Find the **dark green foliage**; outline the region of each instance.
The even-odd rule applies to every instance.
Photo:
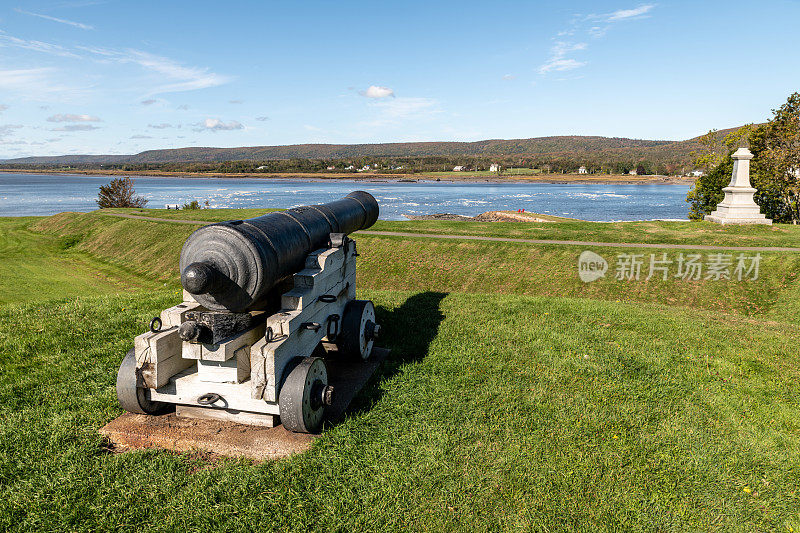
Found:
[[[704,216],[711,213],[715,209],[717,204],[725,197],[722,188],[728,185],[731,178],[733,166],[733,160],[729,153],[721,162],[707,173],[697,179],[694,185],[687,194],[687,200],[690,204],[689,220],[703,220]]]
[[[800,91],[790,95],[785,104],[775,111],[771,120],[754,131],[750,137],[751,145],[758,168],[757,178],[752,181],[759,190],[759,204],[763,205],[765,214],[776,222],[795,223],[800,220]]]
[[[133,186],[133,181],[128,177],[114,179],[107,185],[100,186],[97,203],[100,208],[139,208],[143,207],[147,204],[148,200],[141,196],[136,195]]]

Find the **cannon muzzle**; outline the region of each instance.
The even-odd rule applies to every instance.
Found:
[[[282,280],[304,268],[305,257],[315,250],[327,246],[331,233],[348,234],[372,226],[379,216],[379,205],[372,195],[363,191],[356,191],[339,200],[321,205],[299,207],[250,219],[224,222],[205,226],[195,231],[185,242],[180,255],[181,282],[184,288],[194,296],[195,300],[209,310],[240,312],[257,309],[271,289]]]

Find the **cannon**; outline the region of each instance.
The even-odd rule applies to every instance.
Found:
[[[158,414],[174,405],[177,416],[220,419],[272,427],[279,421],[290,431],[314,433],[321,429],[326,407],[333,403],[335,391],[328,378],[328,362],[346,359],[359,362],[367,361],[380,331],[372,301],[355,300],[357,243],[347,235],[373,225],[379,216],[379,205],[371,194],[357,190],[334,202],[279,211],[246,220],[235,220],[203,226],[189,236],[182,247],[179,264],[184,301],[153,317],[148,331],[136,337],[117,373],[117,394],[122,409],[138,414]]]

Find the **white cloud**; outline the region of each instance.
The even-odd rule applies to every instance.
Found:
[[[244,103],[243,100],[237,99],[232,99],[234,100],[229,100],[229,103],[232,104],[242,104]]]
[[[551,59],[539,68],[540,75],[552,71],[562,71],[573,70],[585,66],[587,62],[578,61],[574,59]]]
[[[132,136],[131,135],[130,139],[151,139],[154,137],[146,135],[137,134]]]
[[[176,127],[180,127],[180,125],[176,126],[171,125],[173,124],[165,123],[162,123],[158,124],[148,124],[147,128],[156,129],[164,129]]]
[[[557,33],[557,38],[562,37],[574,36],[580,34],[596,38],[601,38],[609,31],[613,24],[624,21],[645,17],[657,5],[653,4],[643,4],[637,7],[629,9],[622,9],[604,14],[574,15],[569,22],[569,28]],[[562,41],[557,41],[551,50],[550,58],[537,69],[541,75],[555,71],[566,71],[581,68],[589,63],[568,57],[571,53],[588,49],[586,43],[578,43]]]
[[[560,58],[572,52],[584,50],[588,47],[586,43],[578,43],[562,42],[558,41],[553,47],[551,51],[554,57]]]
[[[592,26],[588,31],[589,35],[595,38],[599,38],[605,35],[609,29],[609,26],[599,27],[601,26]]]
[[[134,64],[151,73],[156,74],[151,81],[149,88],[144,89],[143,97],[147,98],[162,93],[181,92],[214,87],[230,82],[233,78],[212,72],[207,68],[186,66],[172,59],[135,49],[118,50],[95,47],[77,46],[70,48],[55,44],[13,37],[0,30],[0,47],[14,47],[61,57],[66,57],[85,61],[89,58],[99,63]]]
[[[624,9],[613,12],[606,15],[600,15],[600,17],[610,22],[620,21],[643,16],[652,10],[656,6],[653,4],[647,4],[631,9]]]
[[[507,74],[502,77],[503,80],[514,80],[516,77],[516,75],[508,74]]]
[[[430,110],[436,106],[437,102],[434,99],[424,98],[401,97],[390,101],[378,102],[374,103],[373,106],[381,109],[386,116],[392,118],[402,118],[419,114]]]
[[[79,55],[62,46],[40,41],[22,39],[8,35],[2,30],[0,30],[0,47],[14,47],[44,53],[61,57],[80,58]]]
[[[18,8],[14,10],[23,14],[41,18],[47,20],[64,24],[86,30],[92,30],[95,28],[93,26],[85,24],[64,19],[62,19],[46,15],[28,12]]]
[[[389,100],[381,100],[370,103],[369,107],[373,109],[377,112],[372,120],[362,122],[358,125],[372,128],[379,127],[395,126],[408,121],[422,119],[441,112],[439,108],[436,100],[428,98],[408,97],[399,97]]]
[[[586,43],[574,43],[557,41],[551,50],[551,57],[542,65],[538,69],[539,73],[543,75],[551,71],[558,71],[571,70],[585,66],[587,62],[565,57],[569,54],[573,52],[585,50],[587,47]]]
[[[52,76],[55,70],[51,68],[37,68],[33,69],[0,70],[0,90],[20,93],[27,99],[48,98],[55,98],[61,100],[66,96],[76,94],[79,90],[61,85],[53,81]]]
[[[229,82],[232,78],[211,72],[207,68],[187,67],[171,59],[136,50],[128,50],[123,53],[115,53],[116,60],[125,63],[135,63],[142,67],[165,77],[172,81],[156,87],[148,91],[148,96],[162,93],[179,92],[215,87]]]
[[[69,124],[60,128],[55,128],[50,131],[54,131],[75,132],[78,131],[89,131],[99,129],[101,129],[97,126],[86,124]]]
[[[0,125],[0,140],[12,134],[14,130],[23,128],[23,125],[15,124],[8,125]]]
[[[41,81],[52,69],[43,68],[33,69],[11,70],[0,71],[0,88],[7,89],[14,89],[23,88],[31,84]]]
[[[194,131],[202,131],[206,130],[213,131],[221,131],[238,130],[245,129],[243,125],[237,121],[233,120],[226,122],[216,118],[208,118],[203,122],[196,124],[197,128]]]
[[[271,119],[267,116],[259,116],[254,118],[256,119],[254,120],[261,121],[267,121]]]
[[[141,105],[148,106],[157,103],[157,100],[155,99],[147,99],[142,101],[141,100]]]
[[[8,109],[10,107],[7,105],[0,104],[0,113],[1,113]]]
[[[365,91],[361,91],[359,94],[368,98],[375,98],[377,99],[391,97],[395,97],[394,91],[388,87],[376,86],[375,85],[368,87]]]
[[[100,122],[101,119],[97,117],[84,114],[79,115],[77,114],[57,114],[47,118],[47,122]]]

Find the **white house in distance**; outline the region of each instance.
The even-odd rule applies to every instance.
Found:
[[[355,167],[352,165],[348,165],[350,166],[345,167],[345,170],[354,170]]]
[[[489,170],[491,172],[499,172],[500,170],[500,165],[494,163],[490,165]]]
[[[580,166],[578,170],[578,174],[587,174],[587,170],[585,166]]]
[[[705,175],[705,174],[706,173],[701,170],[694,170],[689,173],[689,175],[692,177],[701,177]]]
[[[638,173],[636,169],[633,169],[628,172],[629,175],[634,176],[638,175]]]
[[[465,167],[460,165],[458,166],[453,167],[453,171],[456,172],[461,172],[465,170]]]
[[[328,166],[327,169],[329,171],[335,170],[335,166]]]
[[[263,170],[267,169],[267,166],[266,165],[262,165],[258,167],[257,166],[257,170]]]

